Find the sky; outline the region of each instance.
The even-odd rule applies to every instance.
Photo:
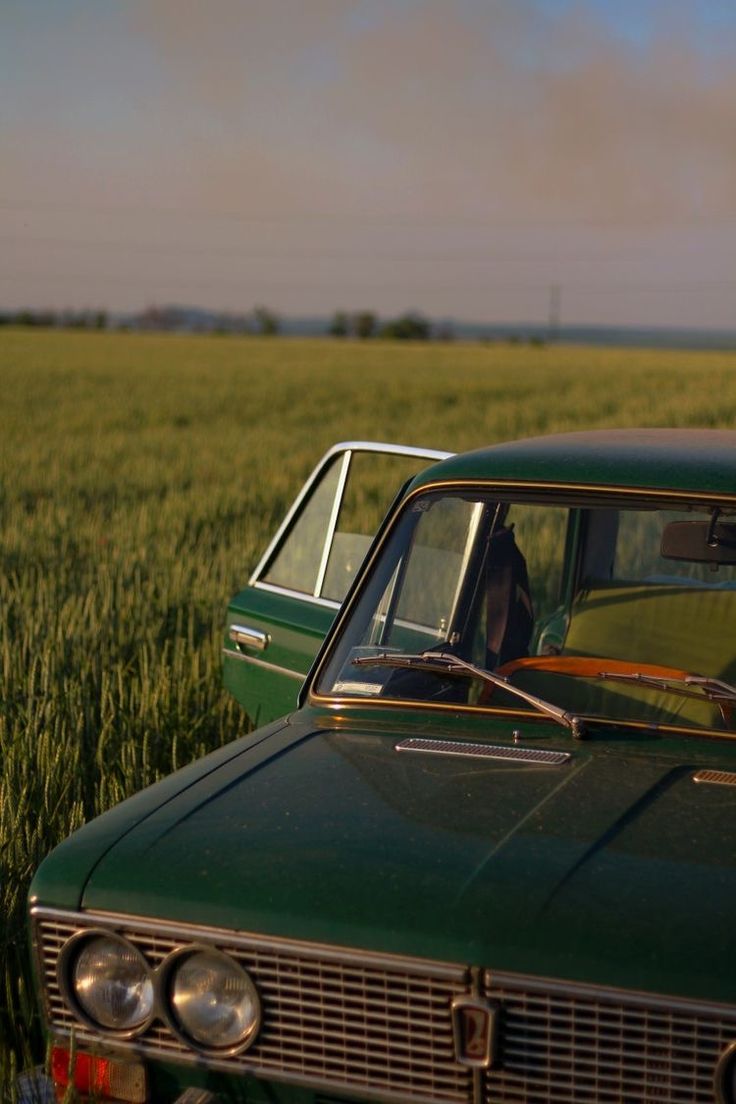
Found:
[[[386,317],[407,311],[490,323],[545,322],[556,302],[563,324],[736,327],[736,4],[729,0],[39,0],[0,0],[0,307],[106,308],[115,313],[174,302],[245,313],[259,303],[288,316],[371,309]]]

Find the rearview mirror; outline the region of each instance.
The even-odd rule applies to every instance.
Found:
[[[736,523],[728,522],[712,522],[704,521],[694,521],[672,522],[664,527],[661,543],[661,556],[666,559],[713,564],[736,564]]]

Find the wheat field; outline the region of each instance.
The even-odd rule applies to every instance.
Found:
[[[152,781],[247,729],[248,720],[220,688],[221,627],[228,597],[242,585],[305,476],[328,445],[343,438],[378,439],[458,451],[522,435],[609,425],[727,426],[736,424],[736,354],[490,345],[409,345],[328,341],[5,330],[0,331],[0,986],[0,1099],[13,1100],[16,1071],[43,1058],[43,1042],[33,1000],[25,946],[25,898],[31,874],[44,855],[76,826]]]

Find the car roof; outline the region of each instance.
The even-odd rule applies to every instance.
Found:
[[[704,492],[736,493],[736,431],[716,429],[681,429],[640,428],[636,429],[607,429],[537,437],[503,443],[457,455],[430,467],[415,478],[412,489],[437,483],[485,480],[525,483]]]

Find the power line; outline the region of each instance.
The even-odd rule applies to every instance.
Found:
[[[597,227],[615,229],[625,225],[635,229],[642,226],[652,229],[713,225],[736,225],[736,214],[688,214],[679,217],[640,221],[634,218],[629,221],[611,216],[570,216],[548,217],[494,215],[462,216],[433,213],[421,215],[405,212],[365,212],[330,210],[305,210],[287,214],[245,213],[241,211],[189,206],[155,206],[146,204],[40,203],[9,200],[0,203],[0,210],[12,213],[90,213],[116,215],[127,214],[135,215],[148,214],[157,216],[216,219],[254,225],[302,225],[317,222],[332,224],[338,221],[359,224],[414,227],[529,228]]]
[[[379,291],[384,289],[412,291],[488,291],[549,293],[549,282],[494,281],[484,281],[481,286],[476,281],[424,282],[393,280],[347,280],[341,277],[337,288],[334,279],[319,280],[312,274],[302,280],[265,280],[256,274],[249,273],[239,277],[219,276],[212,279],[181,279],[164,276],[156,277],[145,274],[122,276],[115,274],[86,273],[67,269],[62,273],[37,272],[17,269],[12,272],[0,273],[0,283],[15,283],[20,278],[52,283],[91,280],[116,285],[140,287],[143,292],[153,285],[165,288],[186,290],[226,288],[238,289],[255,284],[257,288],[272,291],[308,290],[317,288],[330,290],[337,294],[344,289],[350,288],[367,291]],[[558,284],[559,292],[581,292],[604,295],[633,293],[640,294],[660,294],[714,292],[736,287],[736,280],[679,283],[597,282],[566,282]]]
[[[365,259],[412,263],[452,263],[482,265],[515,264],[579,264],[588,265],[611,264],[609,256],[561,256],[559,252],[544,254],[494,252],[483,256],[463,251],[437,252],[402,252],[372,248],[340,250],[287,248],[282,250],[257,250],[250,253],[248,245],[194,245],[106,239],[100,240],[95,238],[0,234],[0,243],[13,246],[33,245],[88,249],[95,251],[110,249],[118,251],[156,253],[165,255],[226,256],[239,257],[248,261],[338,260]]]

